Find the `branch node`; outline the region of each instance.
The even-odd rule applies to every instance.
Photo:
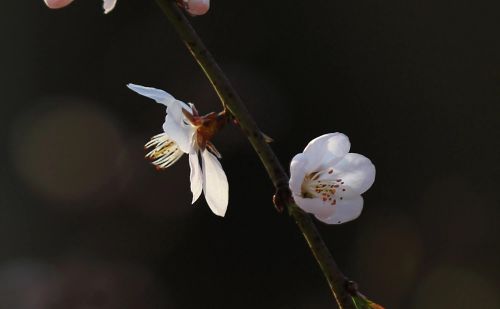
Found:
[[[278,187],[278,188],[273,196],[273,203],[276,209],[279,213],[282,213],[287,205],[289,205],[293,203],[293,199],[292,194],[290,190],[287,186],[280,186],[282,187]]]
[[[359,293],[358,285],[355,281],[348,279],[346,279],[345,286],[346,289],[349,294],[353,297],[357,296]]]

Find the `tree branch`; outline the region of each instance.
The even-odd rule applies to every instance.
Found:
[[[276,156],[266,141],[262,133],[246,108],[243,102],[228,80],[183,13],[174,0],[155,0],[168,18],[183,41],[206,75],[226,109],[230,112],[237,121],[264,165],[277,192],[275,196],[284,207],[286,207],[300,229],[324,275],[340,309],[347,309],[356,308],[352,300],[352,296],[347,288],[349,282],[340,270],[335,262],[309,215],[303,212],[293,201],[288,186],[288,177]]]

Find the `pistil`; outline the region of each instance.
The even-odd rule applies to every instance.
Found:
[[[303,198],[320,198],[323,202],[331,204],[332,206],[336,205],[338,199],[342,200],[343,198],[342,193],[346,191],[343,180],[339,178],[331,177],[335,175],[333,175],[333,169],[323,171],[319,171],[308,174],[305,176],[301,187],[301,193]],[[323,178],[324,175],[328,175],[328,178]]]

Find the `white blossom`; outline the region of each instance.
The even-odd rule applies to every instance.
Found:
[[[165,105],[167,114],[163,126],[164,133],[154,136],[144,147],[153,149],[145,156],[153,160],[153,164],[162,169],[166,168],[173,164],[184,154],[189,154],[191,190],[193,195],[192,204],[196,201],[203,191],[208,205],[214,214],[224,217],[228,203],[228,181],[220,163],[217,158],[221,156],[210,141],[213,133],[210,128],[214,120],[214,114],[199,116],[197,111],[193,104],[188,105],[178,100],[163,90],[131,84],[127,84],[130,89],[159,103]]]
[[[291,161],[290,172],[290,186],[295,202],[300,208],[309,213],[314,214],[316,218],[328,224],[341,224],[356,219],[361,213],[363,206],[363,199],[361,195],[371,187],[375,178],[375,167],[370,160],[362,155],[354,153],[349,153],[350,145],[348,137],[341,133],[329,133],[313,139],[307,146],[302,153],[297,154]]]

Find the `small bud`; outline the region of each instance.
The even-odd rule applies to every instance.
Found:
[[[206,14],[208,12],[210,5],[210,0],[184,0],[184,5],[188,13],[195,16],[202,15]]]
[[[72,0],[44,0],[45,3],[49,8],[54,9],[59,9],[64,7],[68,5],[74,1]]]
[[[48,7],[52,9],[59,9],[67,6],[73,2],[73,0],[44,0],[44,1],[47,6]],[[116,3],[117,0],[103,0],[103,5],[104,13],[106,14],[110,12],[115,7]]]

